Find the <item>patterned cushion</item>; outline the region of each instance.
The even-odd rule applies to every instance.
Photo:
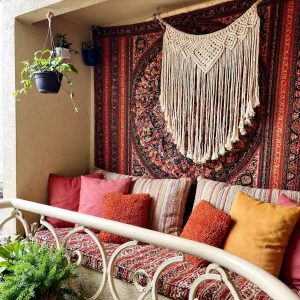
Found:
[[[131,185],[131,191],[128,193],[139,194],[141,193],[148,194],[154,199],[151,203],[149,226],[152,230],[175,235],[180,235],[182,228],[183,217],[185,206],[191,183],[191,179],[187,178],[173,179],[153,179],[141,177],[137,177],[121,174],[106,171],[98,168],[94,168],[93,171],[100,172],[103,174],[105,179],[112,179],[132,177],[133,181]]]
[[[175,251],[151,245],[137,245],[126,249],[119,255],[115,263],[115,276],[119,279],[127,282],[132,283],[133,275],[138,269],[144,269],[149,275],[152,278],[159,265],[167,259],[182,254]],[[158,293],[173,299],[182,300],[187,300],[190,287],[196,278],[203,274],[206,269],[194,267],[191,263],[186,262],[174,264],[166,268],[159,278],[158,285]],[[89,236],[83,233],[77,233],[72,236],[68,243],[68,249],[71,250],[79,249],[83,255],[82,265],[95,270],[102,271],[102,265],[101,254]],[[209,280],[200,284],[196,294],[199,300],[231,300],[232,297],[227,287],[221,282]],[[233,272],[229,271],[231,279],[237,288],[243,300],[271,300],[268,296],[253,284],[244,278]],[[37,242],[46,244],[49,247],[54,247],[55,243],[52,234],[46,230],[36,234]],[[109,257],[118,246],[117,244],[112,244],[106,243],[104,246]],[[69,232],[68,228],[58,229],[59,236],[62,238]],[[140,277],[140,284],[146,285],[146,279],[142,274]]]
[[[188,194],[191,184],[191,180],[187,178],[173,179],[152,179],[140,178],[134,182],[132,192],[134,194],[144,193],[150,195],[153,199],[151,203],[149,221],[149,228],[161,232],[176,235],[180,235],[182,229],[183,215]]]
[[[276,203],[277,200],[280,194],[284,194],[288,197],[296,202],[300,203],[300,191],[294,191],[274,189],[267,189],[253,188],[244,186],[236,185],[231,185],[226,183],[214,181],[200,177],[198,177],[197,182],[196,197],[195,195],[194,207],[202,200],[208,201],[217,208],[221,209],[226,212],[229,213],[234,200],[236,197],[239,191],[241,191],[248,195],[265,202]]]

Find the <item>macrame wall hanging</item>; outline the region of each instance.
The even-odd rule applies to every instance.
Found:
[[[232,148],[233,143],[239,140],[239,134],[243,135],[246,133],[245,126],[251,123],[251,119],[254,115],[254,108],[259,105],[258,68],[259,46],[259,33],[260,21],[257,11],[258,1],[234,22],[225,28],[214,33],[202,35],[187,34],[174,28],[158,17],[160,21],[165,27],[165,31],[163,39],[163,47],[161,77],[161,87],[160,104],[165,116],[168,131],[172,134],[178,149],[181,153],[197,163],[204,163],[209,160],[213,160],[223,155]]]

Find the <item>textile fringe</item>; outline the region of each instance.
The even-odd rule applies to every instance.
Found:
[[[246,133],[245,126],[251,124],[251,118],[255,115],[254,108],[259,105],[258,70],[259,44],[259,21],[256,2],[247,12],[226,28],[211,34],[197,36],[184,33],[163,22],[166,27],[166,31],[164,35],[161,77],[161,87],[160,104],[165,116],[168,131],[172,134],[178,149],[181,153],[197,163],[204,163],[209,160],[216,159],[232,149],[233,144],[239,140],[239,134],[243,135]]]

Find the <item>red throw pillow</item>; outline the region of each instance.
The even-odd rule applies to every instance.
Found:
[[[289,239],[289,242],[285,254],[283,261],[281,270],[281,274],[284,280],[298,289],[300,289],[300,219],[295,226],[293,231]],[[279,205],[293,207],[300,207],[300,204],[294,202],[283,194],[278,197],[277,204]]]
[[[48,186],[49,204],[52,206],[69,210],[74,211],[78,211],[80,197],[81,176],[70,177],[51,174],[50,173],[48,181]],[[54,218],[48,217],[47,220],[52,226],[60,228],[65,227],[73,227],[74,224]],[[99,173],[94,173],[84,177],[97,178],[103,178],[103,174]]]
[[[107,193],[104,198],[104,212],[103,216],[104,218],[124,223],[141,227],[146,228],[148,225],[148,217],[150,208],[151,198],[149,194],[136,194],[124,195],[117,193]],[[101,231],[99,235],[99,239],[104,242],[121,244],[130,240],[125,237],[102,231]]]
[[[80,199],[78,212],[99,217],[103,217],[103,207],[104,195],[111,192],[115,193],[128,194],[129,188],[132,180],[131,177],[127,178],[117,179],[98,179],[82,177],[81,182]],[[97,232],[97,229],[91,229]]]
[[[217,247],[221,247],[224,240],[228,232],[230,226],[231,218],[228,214],[216,208],[206,201],[200,201],[198,205],[194,208],[186,224],[180,237]],[[209,264],[208,262],[200,258],[190,255],[186,254],[185,259],[193,264],[198,267],[203,267]]]

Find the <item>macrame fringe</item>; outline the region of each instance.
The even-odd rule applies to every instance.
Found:
[[[202,38],[198,47],[189,47],[182,39],[182,34],[186,35],[188,41],[192,42],[197,36],[185,34],[166,24],[167,28],[164,37],[161,77],[161,87],[160,104],[165,116],[168,131],[173,135],[174,142],[181,153],[197,163],[204,163],[209,160],[213,160],[223,155],[232,148],[233,144],[239,140],[239,134],[244,135],[246,132],[245,127],[251,123],[251,119],[254,115],[254,108],[259,105],[258,72],[259,42],[259,20],[253,18],[250,9],[245,22],[242,15],[236,23],[229,26],[223,37],[222,54],[214,61],[210,61],[210,51],[200,51],[199,47],[203,50],[201,43],[205,43],[205,36],[210,40],[219,39],[221,31],[213,35],[198,36]],[[245,25],[247,32],[240,35],[232,36],[232,31],[245,30]],[[170,41],[170,34],[174,36],[179,35],[178,39],[182,44],[176,44],[176,38]],[[218,40],[214,44],[208,45],[212,49],[219,49]],[[208,57],[207,62],[202,63],[204,55]],[[190,48],[194,49],[189,56],[187,49],[190,50]],[[257,22],[252,25],[250,21]]]

